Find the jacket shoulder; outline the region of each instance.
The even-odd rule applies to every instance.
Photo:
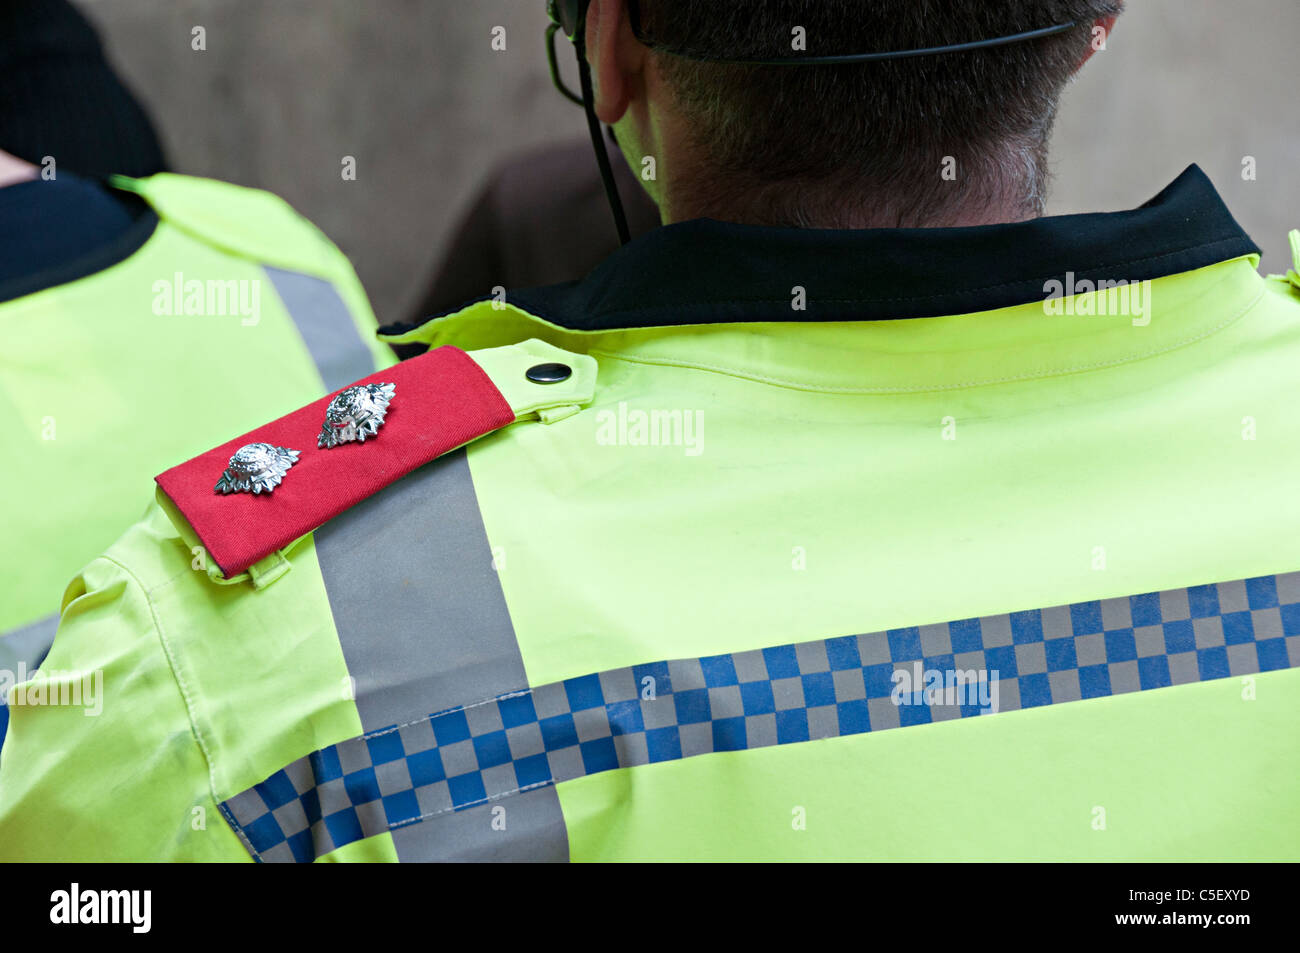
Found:
[[[116,175],[110,179],[114,187],[135,193],[149,203],[162,220],[217,248],[287,270],[304,272],[335,280],[354,280],[348,260],[320,229],[280,197],[270,192],[213,179],[169,173],[161,173],[139,180]]]

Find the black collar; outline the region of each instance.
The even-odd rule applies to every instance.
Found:
[[[509,302],[555,325],[579,331],[734,322],[880,320],[969,313],[1017,305],[1047,297],[1044,283],[1073,271],[1075,280],[1147,280],[1187,271],[1260,251],[1233,218],[1205,174],[1193,164],[1157,196],[1136,210],[1046,217],[1020,223],[960,228],[835,230],[756,227],[702,219],[657,228],[617,251],[580,281],[509,293]],[[806,290],[806,311],[792,308],[796,285]]]
[[[36,179],[0,188],[0,303],[84,278],[110,268],[134,254],[151,237],[158,223],[158,216],[140,197],[111,188],[106,183],[81,177],[65,171],[52,180]]]

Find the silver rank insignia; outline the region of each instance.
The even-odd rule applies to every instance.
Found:
[[[328,449],[346,442],[363,442],[369,437],[374,437],[385,419],[386,413],[395,392],[395,385],[388,383],[353,385],[346,388],[333,398],[327,408],[325,421],[318,437],[318,447]]]
[[[270,493],[281,483],[288,470],[298,461],[299,452],[265,443],[252,443],[242,447],[231,457],[227,468],[213,490],[226,494],[237,492]]]

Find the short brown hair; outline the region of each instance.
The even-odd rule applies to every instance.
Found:
[[[1094,20],[1120,12],[1122,0],[755,0],[639,0],[642,34],[656,46],[656,59],[690,127],[704,169],[692,169],[691,184],[696,207],[733,210],[740,202],[752,220],[773,224],[835,223],[858,196],[889,197],[888,216],[899,226],[927,224],[936,209],[1006,198],[1010,188],[1033,215],[1042,209],[1046,148],[1060,93],[1091,42]],[[823,66],[744,66],[702,62],[662,51],[661,46],[734,58],[788,57],[796,26],[804,28],[807,56],[923,48],[1007,35],[1068,22],[1077,26],[1058,35],[981,50],[859,64]],[[956,161],[956,181],[945,181],[939,173],[946,156]]]

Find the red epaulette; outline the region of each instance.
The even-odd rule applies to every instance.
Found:
[[[461,349],[445,345],[376,373],[157,475],[156,482],[193,528],[208,554],[229,579],[417,468],[458,447],[515,421],[515,412],[482,368]]]

